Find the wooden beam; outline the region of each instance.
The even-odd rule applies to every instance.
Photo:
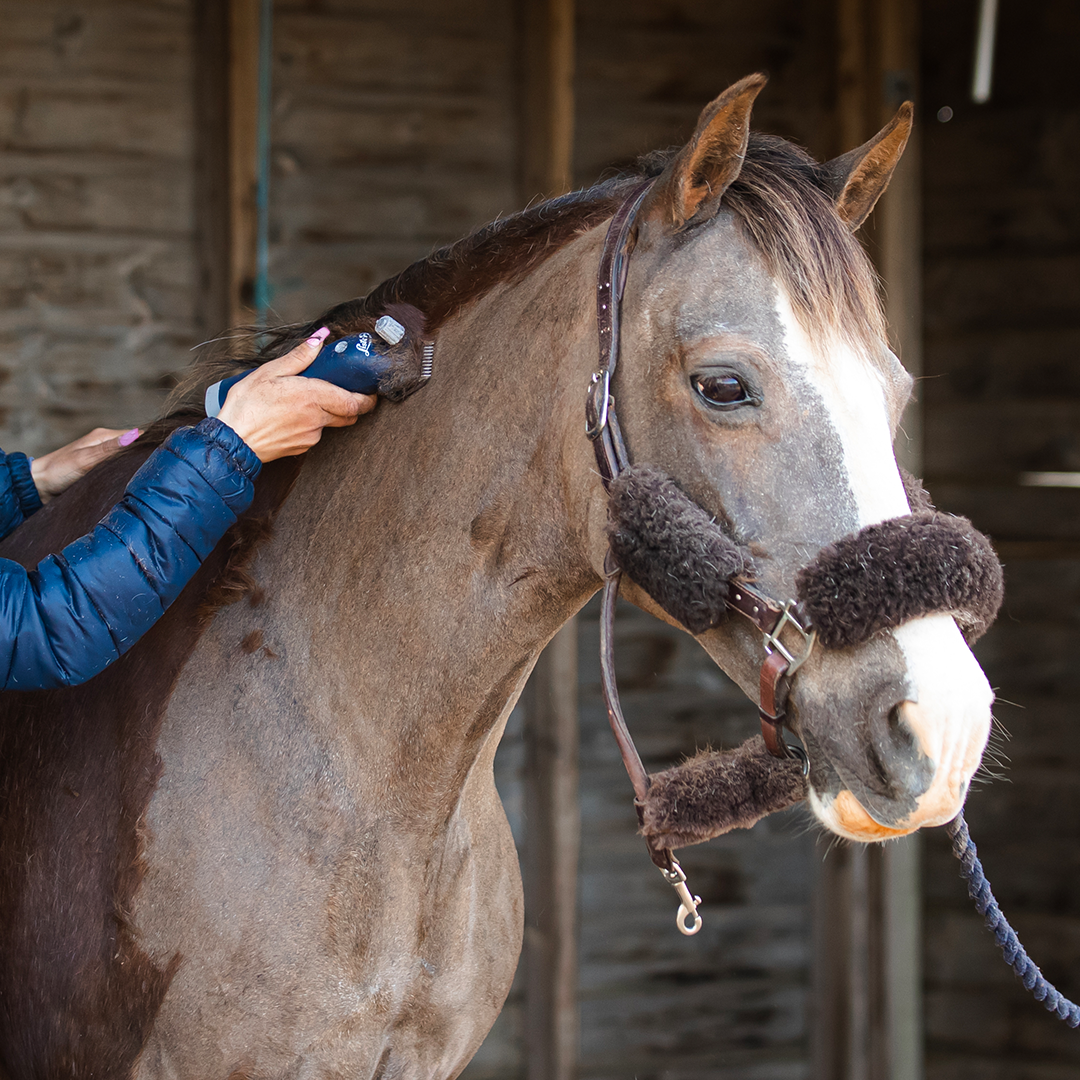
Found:
[[[574,56],[575,0],[519,0],[520,54],[521,83],[520,108],[519,193],[524,203],[565,193],[572,187],[572,160],[574,121]]]
[[[525,1040],[528,1080],[573,1080],[578,1047],[577,970],[577,884],[580,826],[578,763],[577,624],[573,618],[556,635],[540,657],[526,690],[525,812],[526,816],[525,899],[526,924],[525,935],[526,990]]]
[[[920,838],[916,835],[885,845],[840,847],[830,852],[816,885],[814,1069],[818,1080],[921,1080],[923,1073],[921,971]],[[918,0],[837,0],[837,154],[849,150],[870,137],[890,119],[903,100],[917,100],[918,42]],[[902,160],[866,231],[869,249],[885,285],[885,306],[893,347],[916,379],[922,372],[920,157],[919,118]],[[921,409],[916,399],[904,414],[896,447],[900,463],[919,476],[922,452]]]
[[[217,334],[229,324],[230,312],[228,297],[230,271],[228,109],[228,6],[221,0],[194,0],[192,8],[193,24],[193,61],[195,160],[194,188],[196,240],[199,272],[197,308],[200,333],[207,338]]]
[[[524,694],[526,755],[525,788],[526,824],[524,872],[526,926],[524,956],[526,983],[524,1030],[528,1080],[573,1080],[578,1053],[579,1027],[577,1000],[577,885],[580,818],[578,787],[577,625],[574,619],[559,631],[540,658]],[[519,118],[518,191],[523,204],[563,193],[572,187],[574,34],[575,0],[518,0]]]
[[[256,267],[256,194],[257,172],[259,37],[260,0],[229,0],[229,86],[228,109],[229,146],[230,261],[229,289],[231,326],[253,321],[253,285]]]
[[[256,223],[255,202],[257,129],[259,0],[193,0],[193,15],[196,152],[196,229],[199,260],[199,320],[207,338],[252,320],[251,293],[254,278]]]
[[[921,129],[927,118],[917,111],[915,126],[903,156],[875,215],[878,246],[878,267],[886,286],[885,305],[894,347],[908,371],[918,380],[923,370],[922,345],[922,280]],[[875,127],[883,126],[905,100],[917,100],[919,55],[918,34],[918,4],[913,0],[880,0],[880,94]],[[922,451],[922,417],[917,398],[905,413],[896,448],[901,464],[917,475],[921,475]]]

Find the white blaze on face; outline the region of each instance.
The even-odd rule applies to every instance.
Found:
[[[950,821],[962,807],[970,780],[978,765],[989,735],[993,692],[951,616],[943,613],[917,618],[891,632],[903,652],[912,697],[900,706],[900,717],[916,738],[923,754],[936,765],[932,785],[919,799],[916,811],[897,828],[882,827],[846,790],[834,799],[820,799],[811,792],[810,802],[816,816],[833,831],[856,840],[875,840]],[[842,341],[834,340],[825,350],[814,346],[797,320],[787,296],[781,295],[776,308],[785,332],[788,355],[818,392],[841,443],[848,483],[856,505],[860,528],[911,512],[893,454],[885,380],[876,363]]]
[[[877,364],[837,336],[823,346],[815,346],[798,321],[787,297],[781,292],[776,310],[784,330],[788,358],[800,367],[819,395],[841,444],[848,482],[857,507],[860,528],[909,513],[909,508],[892,449],[892,436],[887,405],[885,380]]]

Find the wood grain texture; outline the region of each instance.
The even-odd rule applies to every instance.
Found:
[[[495,0],[448,6],[429,0],[415,0],[405,5],[345,3],[318,5],[282,2],[275,7],[273,169],[271,204],[272,311],[282,320],[306,319],[332,302],[360,294],[422,254],[517,206],[515,149],[517,116],[514,98],[514,14],[511,5]]]
[[[577,891],[581,823],[578,787],[578,659],[576,618],[560,630],[541,655],[522,697],[526,715],[524,787],[526,826],[523,868],[526,913],[523,955],[526,982],[525,1043],[528,1080],[573,1080],[576,1070],[579,1036]]]
[[[33,4],[1,3],[0,82],[0,444],[38,454],[101,424],[119,427],[149,420],[157,410],[169,372],[183,365],[197,334],[193,296],[196,274],[192,212],[192,111],[190,89],[190,13],[183,3],[125,0],[74,4],[45,1]]]

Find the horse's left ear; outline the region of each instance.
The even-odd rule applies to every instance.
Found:
[[[654,195],[650,199],[650,208],[659,208],[669,229],[678,230],[693,220],[706,220],[714,215],[724,192],[741,171],[748,143],[750,113],[754,100],[766,83],[766,76],[759,73],[742,78],[702,110],[693,138],[675,156],[657,183]]]
[[[818,167],[819,176],[826,189],[834,198],[839,215],[853,231],[863,223],[888,185],[897,164],[906,146],[912,125],[913,107],[912,102],[905,102],[891,121],[873,138],[859,147]]]

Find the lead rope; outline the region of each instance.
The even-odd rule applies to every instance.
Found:
[[[1049,1011],[1054,1013],[1072,1028],[1080,1027],[1080,1007],[1062,995],[1042,974],[1020,943],[1017,935],[1003,914],[990,888],[962,813],[945,826],[953,846],[953,852],[962,865],[962,874],[967,883],[969,896],[974,900],[977,911],[984,916],[986,926],[992,931],[1005,959],[1026,988]]]

